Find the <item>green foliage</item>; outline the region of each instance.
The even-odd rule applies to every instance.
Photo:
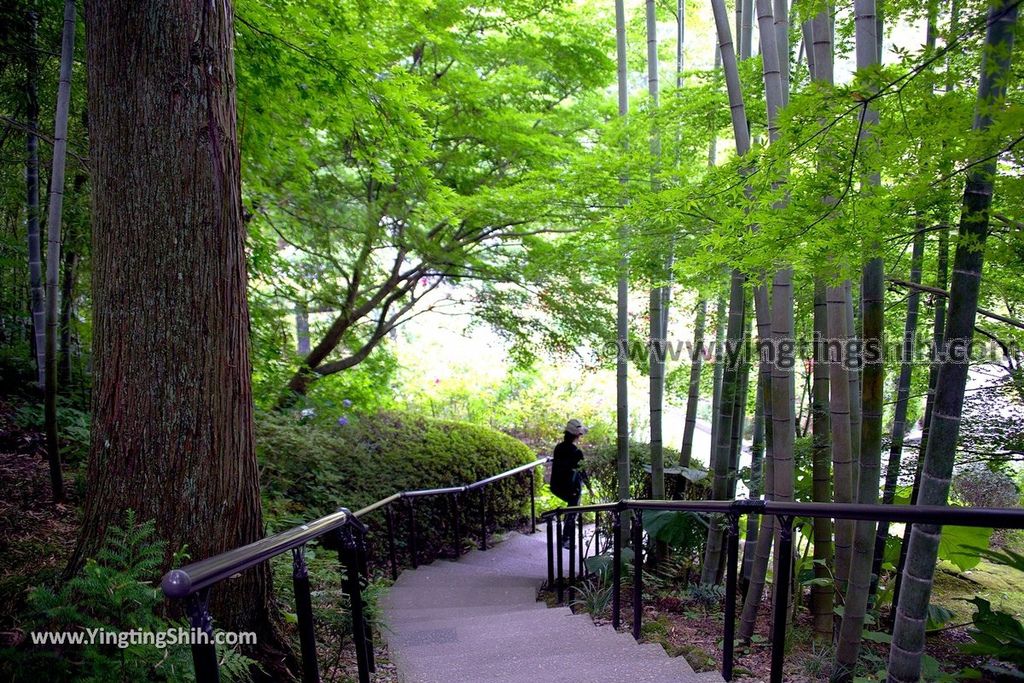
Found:
[[[973,627],[969,632],[975,642],[961,645],[961,650],[969,654],[992,656],[1011,667],[996,666],[992,670],[1004,675],[1013,675],[1024,679],[1024,624],[1009,614],[999,611],[992,611],[990,602],[982,598],[976,597],[966,601],[975,605],[977,609],[972,617]]]
[[[703,548],[707,531],[707,525],[694,513],[671,511],[645,511],[643,519],[644,529],[652,539],[666,543],[675,552],[681,553],[685,556],[696,556]]]
[[[961,571],[965,571],[978,565],[980,558],[975,548],[987,546],[990,537],[993,529],[971,527],[943,526],[938,553],[939,558],[950,561],[958,567]]]
[[[575,587],[575,597],[569,605],[590,614],[593,618],[605,614],[609,607],[612,595],[612,588],[611,583],[607,581],[603,573],[599,573],[597,579],[590,579]]]
[[[617,497],[617,454],[616,445],[611,441],[597,444],[593,453],[588,454],[585,463],[595,489],[599,494],[608,497]],[[645,498],[649,476],[643,467],[650,464],[650,447],[646,443],[631,441],[629,445],[630,457],[630,491],[633,498]],[[688,481],[683,499],[698,500],[709,498],[710,486],[707,476],[698,482]],[[664,458],[666,464],[678,462],[678,451],[670,447],[664,447]],[[699,464],[691,463],[691,470],[703,471]],[[670,484],[667,488],[670,497],[674,490]]]
[[[155,526],[152,521],[137,523],[134,512],[128,511],[123,526],[115,526],[108,530],[104,544],[93,558],[88,559],[81,571],[56,590],[41,585],[30,594],[25,626],[29,631],[82,633],[92,629],[120,633],[131,630],[159,633],[170,629],[187,628],[184,623],[171,621],[160,614],[165,604],[162,594],[154,584],[165,557],[165,544],[155,538]],[[3,652],[1,674],[8,666],[7,676],[15,672],[23,679],[41,676],[50,681],[86,681],[94,683],[133,682],[141,680],[174,681],[194,681],[190,649],[183,645],[169,645],[165,648],[126,641],[127,648],[112,644],[59,645]],[[219,652],[224,679],[231,681],[249,680],[249,669],[255,662],[227,647]]]
[[[305,422],[298,413],[264,413],[257,417],[257,451],[262,470],[261,478],[274,526],[283,528],[326,514],[342,507],[356,510],[399,491],[469,484],[536,459],[534,453],[519,441],[486,427],[407,414],[387,412],[355,418],[346,425]],[[505,528],[521,523],[528,501],[524,474],[488,486],[489,523]],[[428,498],[415,501],[420,551],[432,556],[451,542],[450,519],[445,498]],[[472,534],[480,529],[476,514],[479,492],[462,495],[461,515],[463,531]],[[366,521],[374,534],[383,527],[383,512],[369,515]],[[379,542],[370,542],[371,553],[387,552],[381,536]],[[398,505],[399,520],[407,511],[406,505]],[[400,534],[399,546],[404,549],[404,534]]]

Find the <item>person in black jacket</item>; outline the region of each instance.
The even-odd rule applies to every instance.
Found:
[[[565,427],[563,440],[554,447],[550,488],[551,492],[570,506],[579,505],[584,483],[593,496],[588,476],[581,466],[584,455],[576,444],[580,437],[588,432],[587,428],[577,419],[570,419]],[[568,547],[574,530],[575,514],[569,514],[564,517],[562,536],[559,540],[563,547]]]

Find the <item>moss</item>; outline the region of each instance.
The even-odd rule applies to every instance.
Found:
[[[681,644],[675,645],[669,644],[665,644],[666,652],[672,657],[683,657],[693,670],[697,672],[715,670],[717,666],[717,662],[715,658],[698,646],[687,644]]]
[[[1024,575],[1016,569],[982,560],[975,568],[961,573],[953,564],[943,561],[937,568],[932,598],[933,603],[950,609],[961,621],[968,621],[974,610],[973,606],[964,602],[964,599],[978,596],[990,601],[994,609],[1010,613],[1019,618],[1024,617]]]

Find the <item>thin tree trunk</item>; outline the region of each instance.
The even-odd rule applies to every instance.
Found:
[[[39,160],[37,132],[39,125],[38,84],[38,56],[36,50],[36,37],[38,18],[36,12],[32,11],[29,18],[31,42],[26,51],[27,72],[26,87],[27,108],[26,159],[27,227],[29,269],[30,307],[33,330],[33,347],[37,370],[37,379],[40,390],[45,387],[45,311],[42,266],[39,191]]]
[[[900,373],[897,385],[897,394],[882,503],[891,505],[894,500],[902,463],[902,453],[906,428],[906,421],[913,370],[919,302],[920,294],[912,288],[908,294]],[[910,281],[916,284],[921,283],[921,272],[924,249],[924,230],[919,230],[914,239],[910,270]],[[888,537],[889,522],[880,522],[876,537],[872,574],[876,577],[880,575],[886,541]]]
[[[704,340],[706,324],[707,301],[702,297],[698,302],[695,316],[693,349],[691,355],[691,362],[686,413],[683,438],[680,453],[680,466],[688,468],[691,464],[693,440],[696,424],[696,416],[700,393],[700,384],[704,347]],[[686,479],[684,478],[681,484],[685,487]]]
[[[938,354],[944,343],[945,335],[946,301],[945,297],[936,297],[934,301],[932,347],[926,403],[922,424],[922,435],[919,443],[918,456],[912,488],[910,503],[916,506],[919,495],[924,457],[929,439],[931,419],[934,407],[935,391],[939,372]],[[936,280],[936,286],[945,290],[948,282],[949,233],[948,226],[943,225],[939,232]],[[902,578],[909,547],[910,533],[913,525],[906,524],[904,531],[894,584],[891,611],[894,619],[902,588]]]
[[[752,36],[753,28],[754,0],[736,0],[736,2],[742,4],[742,10],[740,31],[738,39],[739,45],[739,57],[741,61],[750,58],[752,54]]]
[[[734,404],[729,466],[729,475],[727,499],[735,499],[740,456],[742,452],[743,435],[745,428],[746,409],[748,398],[750,364],[745,352],[739,362],[737,382],[737,390]],[[745,311],[743,323],[742,344],[746,347],[749,322]],[[749,310],[749,304],[744,306]]]
[[[721,395],[724,364],[723,360],[724,354],[727,305],[725,298],[720,295],[717,300],[716,311],[716,322],[713,375],[710,447],[708,464],[709,472],[713,470],[718,431],[718,417],[721,407]]]
[[[233,55],[234,27],[232,3],[167,3],[154,0],[87,0],[85,4],[93,229],[92,270],[94,375],[91,445],[83,523],[69,572],[78,567],[98,549],[108,528],[123,521],[124,510],[133,509],[140,520],[154,520],[158,537],[167,543],[166,568],[177,550],[187,547],[192,560],[201,560],[262,538],[264,531],[254,442],[244,225],[242,216]],[[273,621],[269,565],[263,564],[214,589],[211,612],[220,628],[255,632],[262,650],[279,643]]]
[[[775,518],[770,515],[762,515],[747,587],[744,598],[740,625],[737,636],[743,642],[749,642],[753,635],[759,607],[762,600],[774,536]],[[764,499],[774,501],[774,460],[772,451],[774,438],[771,411],[771,385],[763,373],[758,377],[762,387],[762,408],[764,415],[764,421],[766,450],[763,462]]]
[[[847,319],[848,290],[844,284],[834,287],[828,287],[826,291],[828,327],[828,337],[833,342],[829,350],[829,377],[830,397],[829,404],[834,480],[833,496],[836,503],[853,503],[852,424],[850,417],[851,404],[847,348],[843,342],[847,339]],[[853,541],[853,521],[840,519],[836,521],[835,556],[836,590],[841,598],[845,596]]]
[[[947,505],[969,365],[965,360],[973,337],[990,211],[997,168],[997,154],[992,154],[987,160],[981,161],[967,174],[957,246],[955,251],[945,338],[943,349],[946,355],[939,371],[929,440],[925,454],[919,501],[923,505]],[[894,683],[915,683],[919,679],[924,648],[926,614],[932,588],[941,529],[938,525],[918,524],[913,527],[903,581],[903,594],[898,605],[888,664],[888,680]],[[994,108],[1002,104],[1009,78],[1018,10],[1017,3],[996,2],[990,6],[988,25],[981,64],[978,97],[973,129],[982,135],[991,127]]]
[[[64,501],[64,496],[56,410],[57,380],[58,294],[60,266],[61,234],[68,124],[70,101],[76,13],[74,0],[65,0],[62,45],[57,102],[55,114],[55,127],[48,211],[47,232],[45,375],[44,416],[47,448],[53,496],[55,501]]]
[[[741,272],[734,269],[731,275],[729,303],[729,315],[724,352],[722,356],[723,370],[719,412],[712,417],[717,421],[716,440],[713,444],[714,452],[713,467],[712,498],[716,500],[728,500],[732,438],[732,429],[736,399],[739,387],[739,360],[742,349],[745,300],[744,292],[745,278]],[[701,582],[705,584],[720,584],[721,557],[724,545],[724,527],[721,519],[713,517],[709,527]]]
[[[72,373],[72,327],[71,323],[74,305],[74,296],[77,273],[78,255],[75,251],[67,250],[64,256],[60,320],[60,331],[61,341],[60,346],[59,381],[64,385],[71,383]]]
[[[311,346],[310,341],[309,314],[306,305],[298,302],[295,307],[295,321],[297,345],[297,354],[304,357],[310,353]]]
[[[626,222],[619,224],[619,247],[616,330],[618,349],[616,368],[616,392],[617,396],[616,429],[618,495],[620,499],[630,499],[630,463],[629,440],[628,385],[628,285],[629,271],[628,248],[629,230]],[[628,82],[624,0],[615,0],[616,22],[617,70],[618,116],[625,118],[628,114]],[[623,543],[629,540],[629,519],[625,518],[622,525]],[[624,177],[620,179],[624,189],[628,179]]]
[[[663,306],[665,297],[663,287],[656,282],[650,291],[649,304],[650,342],[649,363],[651,488],[652,498],[664,500],[665,492],[662,418],[663,412],[665,360],[664,347],[664,337],[665,325],[663,321],[666,312]],[[646,0],[647,75],[648,93],[651,100],[652,110],[656,110],[659,103],[659,93],[656,9],[654,0]],[[657,177],[661,148],[659,131],[656,123],[652,121],[651,133],[649,143],[652,162],[650,183],[652,191],[656,193],[659,188]]]
[[[812,475],[813,479],[812,498],[814,502],[828,503],[832,501],[829,409],[829,370],[827,355],[828,324],[825,286],[822,280],[815,280],[814,288],[813,324],[814,328],[812,414]],[[833,562],[832,527],[831,519],[817,518],[813,521],[814,573],[816,579],[825,580],[830,579]],[[814,585],[811,590],[811,609],[815,635],[819,638],[831,640],[833,633],[833,604],[834,588],[829,585]]]
[[[757,500],[762,498],[764,487],[763,469],[764,465],[764,421],[763,388],[762,375],[758,373],[756,384],[755,409],[752,429],[750,499]],[[745,586],[749,584],[754,561],[756,544],[759,538],[759,515],[747,515],[746,536],[743,548],[741,577]]]
[[[932,347],[926,403],[922,426],[922,431],[911,494],[911,504],[916,504],[919,493],[923,461],[927,446],[939,367],[937,360],[939,351],[944,343],[945,331],[946,303],[945,297],[936,297],[934,301]],[[945,292],[948,285],[949,227],[944,221],[939,232],[936,277],[936,287]],[[909,546],[911,524],[906,524],[904,531],[894,584],[890,614],[895,618],[902,586],[902,577]],[[951,0],[950,34],[955,36],[959,23],[959,0]],[[937,9],[933,0],[929,4],[929,13],[930,25],[936,22]],[[931,28],[926,38],[927,44],[934,46],[936,29]],[[945,90],[948,94],[955,85],[951,74],[947,79]],[[952,74],[947,56],[947,72]]]
[[[857,503],[873,505],[878,502],[884,396],[884,361],[882,351],[884,323],[884,268],[880,244],[874,243],[867,246],[872,256],[864,266],[861,285],[864,359],[861,399],[862,407],[860,457],[857,466]],[[856,521],[853,553],[849,573],[849,584],[836,652],[833,680],[845,683],[851,681],[859,653],[871,584],[871,571],[877,525],[873,520]],[[878,27],[875,0],[855,0],[856,59],[858,72],[878,66],[880,57]],[[863,113],[862,144],[872,136],[871,128],[878,125],[878,113],[865,103]],[[880,175],[872,169],[865,181],[872,186],[880,185]]]
[[[862,357],[860,351],[860,336],[857,331],[857,324],[854,306],[854,298],[851,281],[845,281],[846,294],[846,329],[847,339],[851,342],[848,373],[850,408],[852,472],[853,472],[852,487],[853,501],[855,502],[857,494],[859,481],[859,468],[861,448],[862,415],[861,392],[861,369]]]

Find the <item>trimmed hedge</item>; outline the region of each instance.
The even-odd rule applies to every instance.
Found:
[[[268,515],[276,529],[283,529],[345,507],[356,510],[399,491],[465,485],[532,461],[538,456],[520,441],[484,426],[401,413],[385,413],[357,418],[345,425],[304,422],[294,414],[261,414],[257,419],[257,448]],[[450,495],[415,500],[415,516],[420,561],[427,561],[441,554],[452,554]],[[488,528],[511,528],[522,524],[528,512],[528,474],[522,474],[488,486]],[[464,539],[480,535],[479,492],[460,495],[460,521]],[[370,554],[376,564],[386,559],[385,513],[379,509],[363,519],[371,528]],[[406,562],[409,501],[394,504],[399,551]]]

